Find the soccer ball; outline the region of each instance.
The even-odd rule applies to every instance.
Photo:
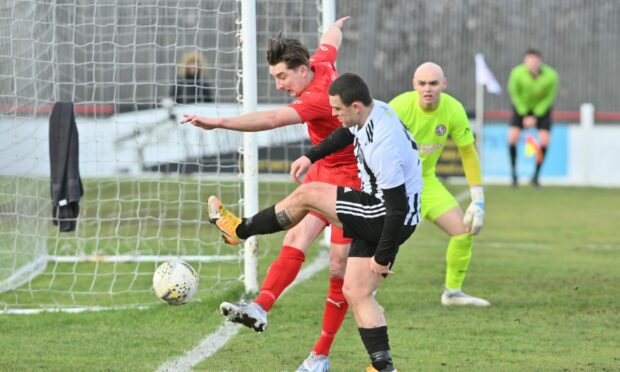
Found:
[[[190,301],[197,292],[198,284],[198,275],[191,265],[183,261],[177,260],[162,263],[156,270],[153,276],[153,288],[158,298],[163,301],[171,305],[182,305]]]

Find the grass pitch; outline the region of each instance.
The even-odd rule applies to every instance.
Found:
[[[394,361],[400,371],[488,370],[499,371],[544,370],[618,370],[620,365],[618,350],[620,339],[620,236],[618,232],[618,189],[546,187],[539,189],[492,186],[487,188],[485,228],[475,241],[474,256],[464,287],[466,292],[489,299],[493,307],[486,309],[442,307],[439,302],[445,268],[444,259],[448,238],[434,225],[425,221],[400,251],[393,274],[379,290],[378,298],[386,312]],[[167,360],[179,356],[196,346],[200,340],[221,325],[222,319],[216,311],[221,300],[236,300],[241,294],[241,285],[200,297],[200,301],[181,307],[158,305],[148,309],[74,314],[0,315],[0,370],[19,371],[46,370],[79,371],[134,371],[155,370]],[[259,335],[245,328],[221,350],[195,367],[195,371],[294,371],[310,351],[320,331],[328,273],[324,269],[314,277],[294,288],[278,301],[270,313],[268,331]],[[352,318],[349,313],[337,337],[330,355],[333,371],[359,371],[369,363]],[[281,238],[281,234],[262,240],[263,253],[260,266],[262,274],[277,253]],[[306,261],[311,261],[320,247],[316,246]]]

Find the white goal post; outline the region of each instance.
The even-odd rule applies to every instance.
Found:
[[[243,134],[225,131],[205,131],[178,124],[184,112],[214,117],[235,115],[284,105],[288,99],[274,90],[262,55],[267,39],[281,30],[311,46],[318,43],[322,24],[334,22],[335,1],[272,0],[134,1],[120,3],[106,0],[44,3],[33,1],[9,1],[0,6],[0,19],[3,29],[0,38],[0,172],[0,314],[28,314],[44,311],[75,311],[139,307],[158,303],[150,287],[153,270],[162,262],[172,259],[188,260],[198,271],[201,283],[198,297],[242,283],[247,292],[258,291],[258,239],[249,239],[243,249],[227,247],[209,224],[203,205],[210,194],[220,194],[235,211],[250,216],[258,211],[261,195],[278,195],[270,185],[259,187],[259,180],[284,179],[280,164],[288,164],[304,145],[307,136],[303,125],[288,127],[267,133]],[[80,171],[85,190],[75,231],[61,232],[52,223],[50,192],[49,115],[55,101],[73,101],[79,135]],[[210,99],[178,102],[178,86],[209,90]],[[193,66],[201,74],[189,81],[181,74]],[[201,56],[188,62],[187,56]],[[280,170],[280,176],[269,173]]]

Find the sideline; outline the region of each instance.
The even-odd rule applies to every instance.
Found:
[[[157,369],[158,372],[187,371],[191,371],[191,368],[213,355],[238,333],[243,326],[226,321],[214,332],[203,338],[195,348],[187,352],[183,356],[167,361]],[[305,281],[328,266],[329,262],[329,252],[323,249],[313,262],[302,269],[293,283],[283,292],[281,296],[285,295],[290,288]]]

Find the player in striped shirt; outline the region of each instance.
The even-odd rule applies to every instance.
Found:
[[[390,350],[385,316],[373,294],[391,271],[400,245],[410,237],[420,220],[420,201],[423,184],[421,163],[415,142],[390,105],[373,99],[365,82],[357,75],[348,73],[341,76],[333,82],[329,89],[331,109],[343,126],[293,163],[291,169],[291,176],[294,180],[314,163],[354,143],[358,169],[362,182],[362,191],[320,182],[305,183],[283,200],[251,217],[240,219],[225,208],[216,196],[209,197],[209,217],[228,240],[239,242],[253,235],[266,234],[293,228],[310,212],[318,212],[344,231],[345,236],[353,238],[347,262],[343,291],[354,315],[361,338],[370,357],[372,366],[367,371],[394,371]]]

